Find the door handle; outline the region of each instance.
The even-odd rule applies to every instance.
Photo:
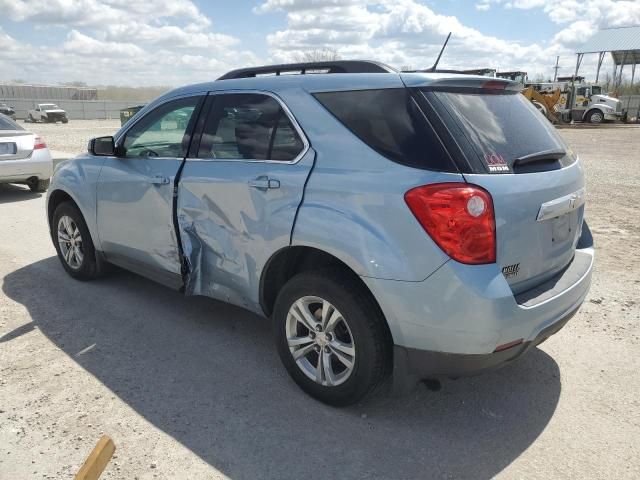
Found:
[[[280,184],[279,180],[269,178],[265,176],[266,177],[259,177],[248,182],[250,187],[255,188],[267,190],[268,189],[275,189],[280,188]]]
[[[150,183],[155,184],[159,184],[163,185],[165,184],[169,184],[170,182],[169,178],[161,175],[156,175],[150,179]]]

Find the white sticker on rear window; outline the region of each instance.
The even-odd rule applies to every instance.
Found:
[[[490,172],[509,172],[510,168],[508,164],[504,158],[499,154],[494,153],[490,154],[484,153],[484,159],[486,164]]]

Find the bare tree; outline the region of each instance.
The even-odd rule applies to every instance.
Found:
[[[320,49],[315,49],[302,52],[299,53],[294,56],[295,61],[300,62],[311,62],[332,61],[339,60],[342,58],[336,49],[330,48],[322,48]]]
[[[605,91],[609,91],[611,87],[612,81],[612,76],[609,72],[605,72],[603,80],[600,81],[600,83],[603,87]]]

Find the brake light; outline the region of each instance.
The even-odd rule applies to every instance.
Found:
[[[481,86],[481,88],[490,89],[498,89],[503,90],[507,88],[508,82],[496,80],[491,80],[484,82]]]
[[[486,190],[474,185],[463,183],[443,183],[417,187],[405,193],[405,201],[418,221],[438,246],[454,260],[467,264],[481,264],[494,263],[496,259],[496,243],[494,209],[491,196]]]
[[[47,148],[47,146],[43,138],[41,137],[35,137],[34,146],[34,150],[38,149],[42,149]]]

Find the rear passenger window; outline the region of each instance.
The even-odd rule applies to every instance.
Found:
[[[367,90],[318,93],[314,95],[322,105],[359,138],[370,147],[391,160],[406,165],[419,168],[442,171],[458,171],[455,167],[424,115],[407,90],[407,88],[397,89]]]
[[[290,120],[278,102],[270,96],[258,94],[223,94],[216,97],[205,125],[198,153],[199,158],[266,160],[290,161],[295,159],[304,148],[303,142]]]

